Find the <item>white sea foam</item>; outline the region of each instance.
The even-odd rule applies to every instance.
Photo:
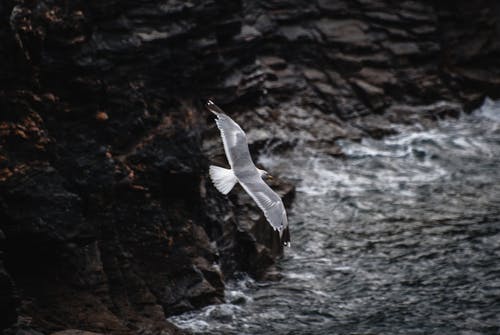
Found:
[[[295,181],[297,186],[297,197],[289,216],[293,245],[279,262],[283,279],[275,282],[256,282],[247,276],[227,283],[225,304],[213,306],[172,318],[173,322],[196,333],[211,334],[232,334],[321,333],[325,324],[341,327],[346,324],[359,324],[360,317],[399,317],[420,327],[436,307],[443,313],[449,308],[448,320],[461,324],[453,305],[446,305],[446,301],[454,301],[457,291],[451,288],[443,289],[442,285],[466,279],[469,272],[491,284],[493,280],[483,274],[484,259],[494,265],[494,238],[464,239],[466,235],[483,231],[488,234],[495,234],[495,227],[483,221],[498,214],[498,179],[494,168],[498,164],[500,117],[500,103],[486,100],[483,107],[471,115],[462,115],[460,119],[444,119],[433,129],[399,128],[400,134],[378,140],[368,139],[361,142],[341,141],[340,145],[346,155],[344,159],[334,158],[300,144],[294,149],[278,154],[261,156],[258,161],[271,173]],[[459,289],[466,288],[477,294],[476,283],[463,280]],[[490,247],[488,253],[472,249],[471,244],[480,247],[482,243]],[[468,266],[458,277],[456,264]],[[482,220],[478,225],[471,218],[463,222],[464,215]],[[359,332],[370,332],[374,329],[358,328]],[[413,307],[399,310],[401,306],[409,304]],[[423,285],[423,289],[415,290],[415,285]],[[460,259],[466,249],[467,259]],[[467,304],[467,295],[461,301]],[[481,295],[486,300],[491,296]]]

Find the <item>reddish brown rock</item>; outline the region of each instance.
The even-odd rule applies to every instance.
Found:
[[[207,179],[207,165],[215,160],[225,163],[218,134],[200,100],[212,97],[248,131],[252,152],[287,150],[300,140],[334,156],[342,155],[335,143],[338,138],[382,137],[394,132],[393,123],[433,123],[440,117],[454,116],[479,104],[486,94],[498,99],[500,47],[498,1],[403,1],[369,0],[347,1],[200,1],[196,2],[120,1],[8,0],[0,2],[0,232],[0,328],[7,328],[6,333],[42,333],[87,331],[117,334],[179,332],[164,320],[167,315],[223,301],[224,279],[237,271],[246,271],[257,277],[266,277],[280,249],[276,239],[256,206],[240,189],[225,197],[216,192]],[[288,198],[293,194],[293,187],[285,182],[275,186]],[[274,269],[269,277],[279,278]]]

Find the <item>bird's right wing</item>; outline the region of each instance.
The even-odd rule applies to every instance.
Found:
[[[258,174],[248,178],[239,179],[241,185],[257,204],[263,212],[267,220],[275,230],[279,231],[281,237],[284,230],[288,225],[286,213],[283,203],[279,195],[274,192],[262,179]],[[290,241],[283,241],[284,243],[288,243]]]
[[[217,116],[215,121],[220,131],[225,151],[229,164],[236,172],[248,169],[254,166],[248,147],[246,135],[239,125],[228,116],[222,112],[222,110],[211,101],[209,100],[206,106],[213,113]]]

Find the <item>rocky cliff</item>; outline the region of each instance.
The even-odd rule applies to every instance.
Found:
[[[497,1],[405,1],[375,0],[161,1],[5,0],[0,3],[0,327],[7,333],[50,333],[70,329],[119,334],[172,334],[181,332],[166,322],[164,316],[223,301],[224,278],[242,270],[258,277],[268,276],[273,260],[281,251],[262,216],[245,195],[238,191],[227,199],[218,194],[207,179],[208,162],[225,164],[217,132],[201,101],[210,96],[246,128],[253,152],[283,150],[301,139],[336,156],[341,154],[334,142],[341,137],[382,136],[394,132],[392,123],[429,122],[470,109],[486,95],[498,96],[500,80],[500,6]],[[294,188],[283,181],[275,185],[290,203]]]

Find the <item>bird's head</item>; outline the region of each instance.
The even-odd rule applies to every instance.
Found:
[[[259,168],[257,169],[262,179],[267,180],[272,180],[273,178],[266,170],[260,169]]]

